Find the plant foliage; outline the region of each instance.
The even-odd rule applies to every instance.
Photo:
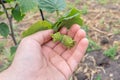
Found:
[[[65,9],[66,5],[65,0],[38,0],[39,6],[40,9],[45,10],[51,13],[52,13],[56,11],[60,11]]]
[[[53,29],[55,33],[52,36],[54,42],[58,41],[65,45],[68,48],[70,48],[74,46],[75,42],[70,36],[60,34],[59,31],[63,26],[64,26],[69,29],[73,24],[79,24],[81,26],[83,25],[83,21],[81,17],[81,11],[75,8],[72,8],[66,13],[62,15],[59,14],[64,12],[61,11],[65,10],[66,6],[66,1],[64,0],[0,0],[0,5],[2,8],[2,10],[0,6],[0,15],[1,17],[4,14],[8,20],[8,23],[2,22],[0,24],[0,35],[6,38],[10,34],[11,37],[13,41],[16,46],[15,47],[11,47],[10,51],[12,56],[14,55],[17,48],[16,45],[17,47],[19,41],[16,41],[14,32],[13,23],[13,19],[17,21],[18,22],[22,21],[25,16],[27,16],[27,13],[35,9],[40,11],[40,14],[42,18],[41,20],[39,20],[34,23],[26,30],[22,32],[22,38],[26,37],[35,33],[39,31],[50,29]],[[44,17],[44,15],[43,11],[46,11],[48,13],[52,13],[56,12],[58,17],[57,18],[55,22],[50,21],[47,19],[43,19]],[[6,3],[11,5],[11,3],[15,5],[13,5],[8,7],[7,5],[6,7]],[[14,57],[10,57],[11,60]]]
[[[52,24],[50,22],[46,21],[37,21],[37,22],[30,26],[27,30],[22,33],[22,37],[25,37],[35,33],[39,31],[44,30],[52,29]]]
[[[25,37],[39,31],[43,30],[52,29],[56,32],[60,31],[58,30],[60,29],[64,26],[68,28],[68,29],[74,24],[78,24],[82,26],[83,25],[83,21],[80,17],[81,13],[78,9],[74,8],[73,7],[70,11],[61,17],[54,23],[50,24],[52,23],[45,21],[38,21],[38,22],[34,24],[21,34],[23,35],[21,36]],[[75,42],[70,37],[65,35],[66,36],[59,37],[61,36],[60,33],[55,33],[55,35],[53,35],[53,39],[54,41],[58,41],[62,42],[65,46],[69,48],[73,46]],[[57,40],[58,37],[62,38],[62,41],[61,39]]]
[[[9,33],[9,28],[7,24],[3,22],[1,23],[0,24],[0,33],[3,37],[7,38],[7,37]]]
[[[25,13],[32,10],[33,8],[34,10],[37,6],[38,5],[37,0],[16,0],[19,5],[22,12],[23,13]]]
[[[103,55],[104,53],[104,55],[113,59],[114,59],[115,55],[116,57],[117,51],[118,46],[116,45],[113,46],[108,49],[109,50],[104,51]]]
[[[25,14],[22,14],[20,10],[20,7],[19,6],[15,6],[17,7],[13,8],[12,12],[12,16],[13,16],[15,20],[19,22],[20,21],[24,18]]]

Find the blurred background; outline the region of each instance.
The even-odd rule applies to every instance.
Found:
[[[79,65],[78,68],[71,77],[70,80],[120,80],[120,0],[66,0],[67,4],[67,8],[63,13],[67,12],[71,7],[77,7],[82,12],[82,16],[81,16],[84,21],[84,25],[80,27],[83,28],[87,33],[87,37],[89,40],[89,46],[88,48],[85,56]],[[12,62],[13,56],[11,58],[11,53],[15,51],[15,48],[13,43],[11,37],[9,37],[6,39],[1,36],[0,37],[0,71],[2,71],[8,67],[11,63]],[[13,21],[13,22],[15,33],[15,35],[18,42],[21,38],[20,36],[23,30],[26,30],[30,25],[34,23],[41,18],[40,17],[39,11],[35,10],[35,11],[28,13],[22,21],[18,23],[19,22]],[[45,16],[45,17],[54,22],[56,16],[52,16],[55,14],[47,14],[46,16],[46,12],[44,12]],[[1,15],[3,16],[0,16],[0,22],[4,22],[2,21],[8,22],[5,15]]]

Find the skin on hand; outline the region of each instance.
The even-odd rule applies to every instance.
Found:
[[[63,28],[59,31],[63,34],[69,35],[69,36],[73,38],[76,42],[74,47],[70,49],[68,49],[63,45],[62,44],[57,42],[55,44],[52,40],[50,35],[54,34],[53,33],[53,31],[51,30],[42,31],[25,38],[22,40],[17,50],[15,57],[11,66],[6,70],[0,74],[0,79],[3,80],[68,80],[70,76],[71,76],[73,72],[77,67],[77,66],[84,55],[85,52],[88,46],[88,40],[84,37],[86,37],[86,34],[84,30],[80,29],[80,25],[79,27],[76,23],[75,26],[74,24],[68,32],[66,28]]]

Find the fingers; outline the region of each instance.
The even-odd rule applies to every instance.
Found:
[[[61,56],[66,60],[68,60],[71,56],[73,52],[70,51],[72,50],[67,50],[63,53],[62,54]]]
[[[69,50],[65,51],[62,55],[62,56],[66,61],[73,53],[73,52],[76,48],[78,44],[81,39],[85,38],[86,34],[84,30],[80,29],[79,29],[75,35],[74,38],[75,42],[75,46]]]
[[[74,39],[77,45],[79,42],[79,41],[85,37],[86,37],[86,33],[83,29],[79,29],[76,34],[75,33]]]
[[[44,30],[46,31],[41,31],[34,34],[28,37],[29,38],[33,39],[40,43],[41,45],[45,43],[51,39],[51,35],[53,34],[53,30]]]
[[[77,66],[84,55],[84,53],[85,53],[88,46],[88,40],[85,38],[81,40],[78,44],[78,45],[75,50],[71,56],[67,61],[72,70],[74,71],[74,70]]]
[[[54,47],[53,50],[55,51],[60,55],[67,49],[62,43],[58,43],[60,44],[56,45],[55,49]]]
[[[74,24],[70,29],[68,32],[68,35],[72,37],[73,38],[78,30],[80,29],[80,26],[76,24]],[[60,43],[53,49],[60,55],[62,55],[62,53],[64,53],[67,48],[62,44]],[[67,33],[67,32],[66,31],[66,33]]]
[[[68,32],[68,35],[72,37],[73,38],[76,33],[80,28],[80,26],[76,24],[74,24],[70,29]]]
[[[60,55],[56,55],[56,56],[50,59],[51,62],[57,69],[58,70],[65,76],[66,80],[69,78],[72,73],[72,72],[69,66],[66,62]]]
[[[64,73],[64,75],[67,80],[68,76],[70,76],[72,73],[68,65],[64,59],[50,48],[46,46],[42,46],[43,54],[46,58],[47,60],[51,62],[51,64],[55,66],[55,69],[56,67],[58,71],[59,70],[63,75]]]
[[[63,27],[60,31],[61,34],[66,34],[67,32],[67,28],[65,27]]]
[[[75,42],[75,46],[70,50],[74,51],[80,40],[86,37],[86,33],[83,29],[79,29],[75,35],[74,38]]]

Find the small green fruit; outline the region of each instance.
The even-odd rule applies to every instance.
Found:
[[[68,48],[70,48],[74,46],[75,45],[75,41],[69,36],[65,35],[64,34],[61,42]]]
[[[59,33],[61,32],[58,32],[52,35],[52,37],[54,42],[60,41],[58,42],[60,42],[65,46],[68,48],[70,48],[74,46],[75,45],[75,41],[69,36],[67,35],[63,35]]]
[[[52,37],[54,42],[59,41],[61,41],[62,37],[63,36],[59,33],[61,32],[56,32],[58,33],[52,34]]]

